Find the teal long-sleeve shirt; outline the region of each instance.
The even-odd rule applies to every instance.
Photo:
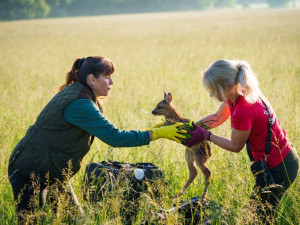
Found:
[[[131,131],[121,130],[117,128],[103,116],[99,109],[94,102],[87,99],[79,99],[71,103],[65,108],[63,112],[63,116],[67,122],[74,125],[79,127],[84,130],[90,133],[104,142],[109,145],[116,147],[132,147],[146,145],[150,144],[150,136],[148,131],[144,131],[132,130]]]

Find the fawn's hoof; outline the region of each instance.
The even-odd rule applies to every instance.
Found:
[[[174,200],[176,200],[180,197],[176,195],[174,196],[172,196],[173,201]]]
[[[172,199],[174,200],[179,198],[182,194],[180,191],[179,193],[173,196]]]
[[[202,206],[203,205],[204,205],[207,200],[206,197],[205,198],[201,198],[200,202]]]

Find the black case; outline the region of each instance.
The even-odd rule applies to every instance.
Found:
[[[255,178],[256,182],[255,187],[264,188],[270,185],[275,184],[275,181],[272,175],[269,170],[268,165],[267,167],[267,162],[263,160],[259,160],[251,165],[251,170]]]
[[[155,185],[154,181],[160,180],[164,180],[164,172],[155,165],[151,163],[126,163],[114,161],[103,161],[99,163],[91,163],[87,165],[85,175],[85,198],[90,201],[99,201],[104,194],[113,191],[116,187],[120,185],[123,187],[125,196],[130,200],[134,200],[139,198],[141,193],[148,189],[147,185]],[[155,195],[158,195],[156,188],[151,188]]]

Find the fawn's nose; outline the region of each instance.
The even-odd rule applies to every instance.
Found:
[[[154,109],[152,112],[153,115],[157,115],[157,114]]]

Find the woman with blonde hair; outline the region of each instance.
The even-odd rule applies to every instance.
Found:
[[[238,60],[218,60],[212,64],[203,74],[203,81],[204,87],[208,90],[211,97],[214,97],[222,103],[216,113],[207,116],[200,120],[210,128],[214,128],[225,122],[230,116],[232,130],[230,139],[213,134],[211,131],[203,129],[195,124],[195,131],[191,132],[192,137],[187,143],[188,146],[192,146],[203,140],[207,140],[230,152],[239,153],[246,145],[250,159],[254,162],[251,168],[256,180],[255,187],[251,197],[258,205],[257,211],[262,221],[267,223],[272,221],[273,214],[275,209],[283,195],[293,182],[297,175],[299,167],[299,158],[296,150],[293,146],[288,138],[286,133],[282,128],[269,102],[260,91],[259,87],[259,83],[255,75],[246,61]],[[272,188],[267,192],[262,191],[267,187],[273,186],[277,188]],[[257,173],[261,167],[265,173]],[[267,181],[263,176],[270,178]]]

